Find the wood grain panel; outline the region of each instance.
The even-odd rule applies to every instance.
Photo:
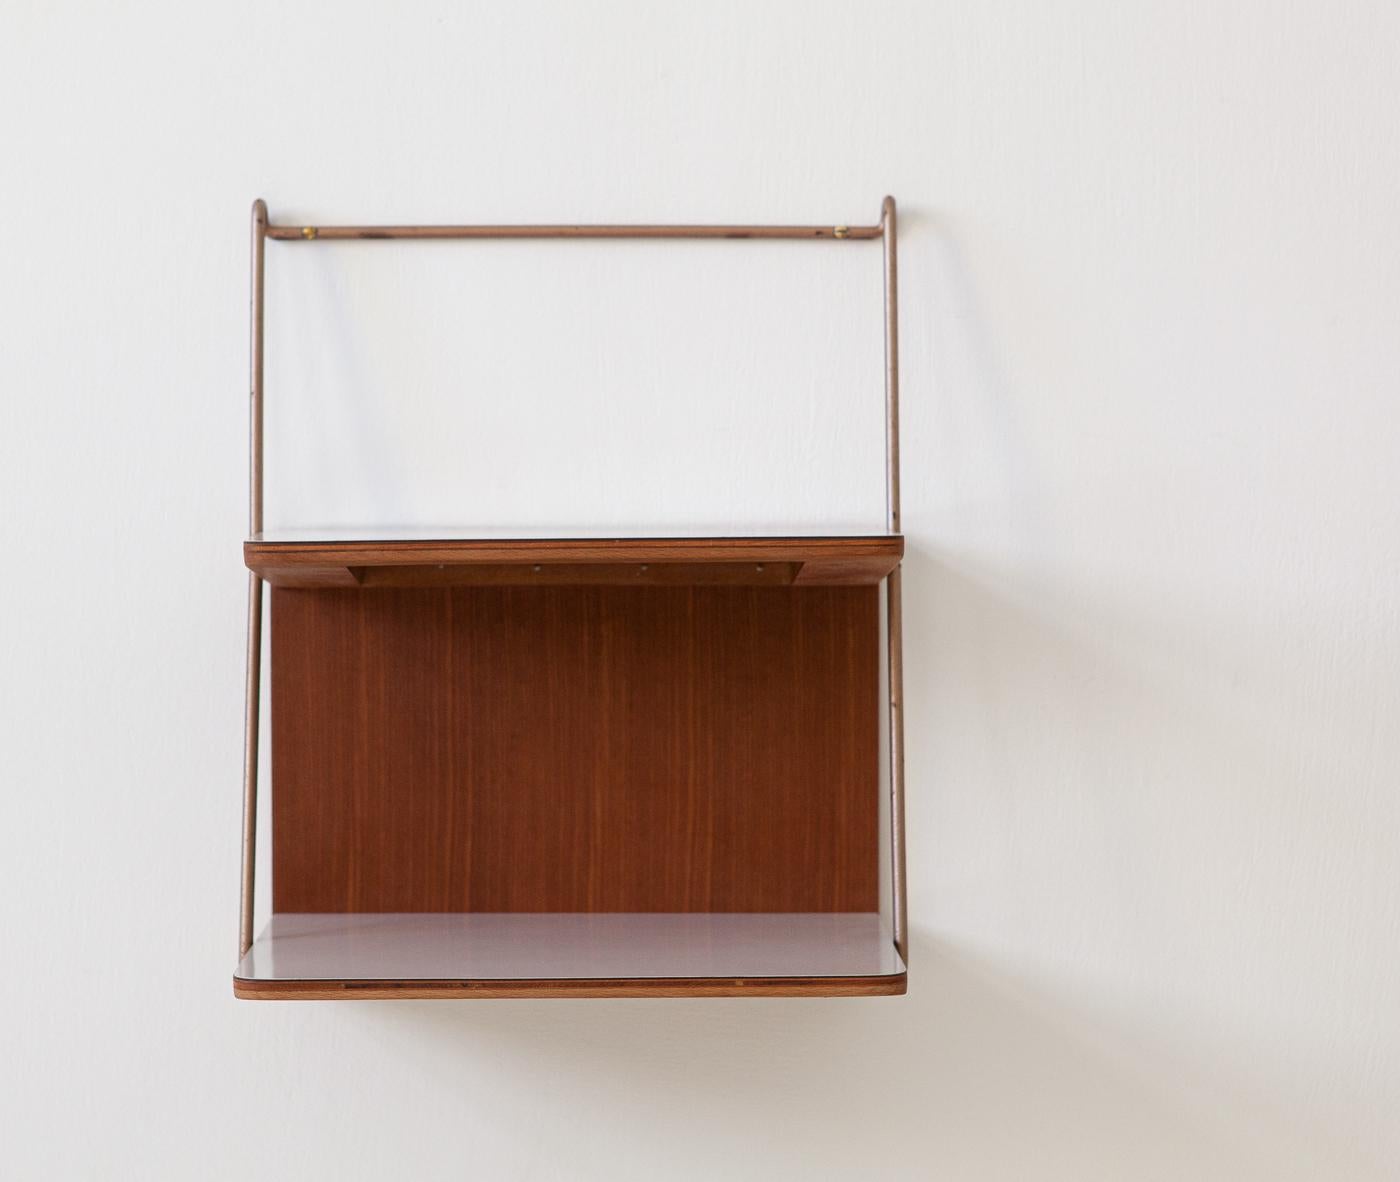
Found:
[[[877,909],[878,717],[878,604],[876,587],[483,587],[274,591],[271,596],[274,910],[281,912],[584,911],[872,911]]]
[[[496,539],[348,541],[267,541],[257,538],[244,542],[245,564],[274,586],[421,585],[425,583],[532,583],[627,584],[635,583],[850,584],[879,582],[900,560],[905,545],[901,535],[804,537],[561,539]]]
[[[534,564],[439,564],[423,566],[393,565],[340,568],[351,577],[347,584],[378,588],[382,586],[553,585],[763,585],[784,586],[794,583],[801,564],[786,562],[750,563],[690,563],[666,562],[646,564],[560,563]],[[304,568],[293,568],[278,572],[280,586],[329,586],[330,581],[294,582]],[[874,582],[878,579],[848,579],[847,582]]]

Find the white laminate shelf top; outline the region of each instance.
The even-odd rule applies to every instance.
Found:
[[[609,914],[452,913],[448,914],[318,914],[276,913],[239,966],[235,977],[247,981],[580,980],[607,979],[895,976],[905,971],[886,921],[877,913]]]
[[[377,525],[270,528],[250,539],[265,544],[295,544],[349,542],[611,540],[871,538],[884,538],[892,536],[883,524],[870,526],[798,524],[790,525],[735,525],[731,523],[700,525],[647,525],[607,528],[592,526],[564,526],[438,525],[410,526]]]

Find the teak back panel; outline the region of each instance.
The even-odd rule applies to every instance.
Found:
[[[276,911],[870,911],[878,909],[878,603],[876,587],[588,587],[272,590],[273,889]]]

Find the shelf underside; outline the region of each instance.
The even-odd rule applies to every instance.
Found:
[[[902,558],[904,543],[901,535],[866,536],[606,538],[531,538],[306,540],[258,536],[244,543],[245,564],[274,586],[294,588],[422,587],[462,585],[554,585],[558,584],[824,586],[876,583],[889,574]]]
[[[543,913],[358,913],[328,914],[276,913],[234,974],[235,994],[252,999],[701,996],[834,996],[905,993],[905,967],[893,945],[888,926],[877,913],[619,914]]]

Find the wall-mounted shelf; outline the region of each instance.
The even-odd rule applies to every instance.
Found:
[[[261,202],[254,205],[253,326],[249,635],[242,902],[236,995],[251,998],[855,995],[905,991],[900,602],[894,204],[887,198],[878,227],[555,227],[271,228]],[[262,532],[262,277],[265,240],[501,236],[883,238],[885,249],[889,529],[882,533],[788,530],[613,537],[568,531],[374,529]],[[270,586],[272,917],[255,943],[253,917],[264,584]],[[890,904],[881,907],[881,711],[888,711]]]

